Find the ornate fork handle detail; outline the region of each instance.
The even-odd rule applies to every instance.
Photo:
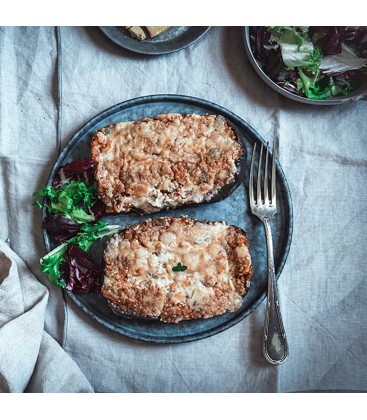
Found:
[[[266,235],[267,249],[268,275],[268,290],[267,297],[266,316],[264,328],[263,347],[264,356],[269,363],[276,364],[281,364],[288,358],[288,346],[280,310],[277,286],[276,282],[274,262],[272,236],[269,219],[265,218],[263,220]]]

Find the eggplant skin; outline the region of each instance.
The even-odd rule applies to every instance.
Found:
[[[240,185],[245,151],[236,136],[233,129],[221,115],[200,115],[196,114],[184,115],[171,113],[135,121],[122,122],[99,129],[93,137],[91,145],[99,196],[105,204],[107,213],[127,213],[134,211],[140,214],[149,214],[164,210],[196,204],[218,201],[227,197]]]
[[[184,320],[203,319],[238,310],[249,287],[253,271],[246,233],[238,227],[222,222],[200,221],[183,216],[179,218],[167,217],[149,219],[129,227],[125,231],[110,238],[106,245],[104,253],[105,270],[102,290],[102,294],[107,300],[114,313],[132,318],[153,319],[169,323],[177,323]]]

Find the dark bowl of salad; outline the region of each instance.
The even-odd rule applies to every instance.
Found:
[[[308,104],[327,105],[354,102],[362,99],[367,100],[367,27],[315,26],[250,26],[243,29],[246,52],[255,70],[264,81],[277,92],[291,99]]]

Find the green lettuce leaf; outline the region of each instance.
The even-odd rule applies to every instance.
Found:
[[[303,89],[305,94],[307,98],[319,100],[320,99],[324,99],[330,96],[331,83],[330,78],[326,77],[318,81],[319,74],[319,70],[311,77],[307,76],[302,70],[303,69],[298,68],[298,72],[300,77],[297,81],[297,89],[299,90]]]
[[[66,216],[79,223],[83,223],[90,222],[95,220],[94,214],[90,212],[90,208],[94,205],[97,199],[97,194],[95,188],[92,186],[87,186],[84,182],[76,181],[72,181],[57,189],[52,186],[48,186],[35,192],[33,195],[36,198],[34,204],[41,208],[46,207],[51,214],[56,213]],[[43,198],[46,199],[43,204],[39,201]]]
[[[319,66],[323,73],[341,73],[352,70],[356,70],[361,68],[367,65],[367,58],[359,57],[350,48],[344,44],[342,44],[342,50],[339,54],[329,55],[324,57],[321,61]]]
[[[286,67],[291,70],[297,67],[307,67],[314,62],[310,61],[310,59],[313,55],[314,51],[314,47],[311,42],[307,42],[300,46],[293,44],[280,44],[281,50],[282,58]]]
[[[291,27],[284,26],[280,27],[271,27],[267,30],[271,33],[272,40],[277,42],[279,44],[283,61],[287,69],[292,70],[297,67],[310,68],[315,69],[315,64],[318,64],[322,60],[322,55],[319,49],[315,48],[309,37],[307,27]]]

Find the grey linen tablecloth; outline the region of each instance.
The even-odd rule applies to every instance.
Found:
[[[1,304],[0,321],[0,391],[11,392],[20,392],[25,390],[29,392],[52,392],[56,390],[62,392],[89,392],[93,390],[86,378],[75,363],[60,346],[43,328],[48,295],[48,289],[39,283],[20,259],[4,242],[0,240],[0,300]]]
[[[67,392],[273,392],[351,390],[367,391],[366,254],[367,208],[367,102],[330,107],[299,104],[277,95],[259,79],[246,58],[239,28],[213,28],[197,43],[177,53],[156,57],[137,55],[124,50],[113,44],[96,28],[62,27],[62,145],[89,119],[114,104],[139,96],[162,93],[175,93],[199,97],[219,104],[239,115],[257,130],[265,140],[279,139],[280,161],[290,185],[294,209],[294,235],[290,253],[279,283],[282,311],[290,349],[290,358],[282,366],[271,366],[263,360],[261,344],[265,307],[264,302],[248,317],[233,327],[215,336],[187,344],[159,345],[135,341],[108,330],[91,319],[67,298],[65,312],[61,290],[48,284],[47,278],[40,271],[38,260],[45,252],[41,231],[40,212],[32,204],[32,192],[44,185],[58,153],[57,134],[57,54],[55,28],[2,27],[0,31],[0,290],[0,391]]]

